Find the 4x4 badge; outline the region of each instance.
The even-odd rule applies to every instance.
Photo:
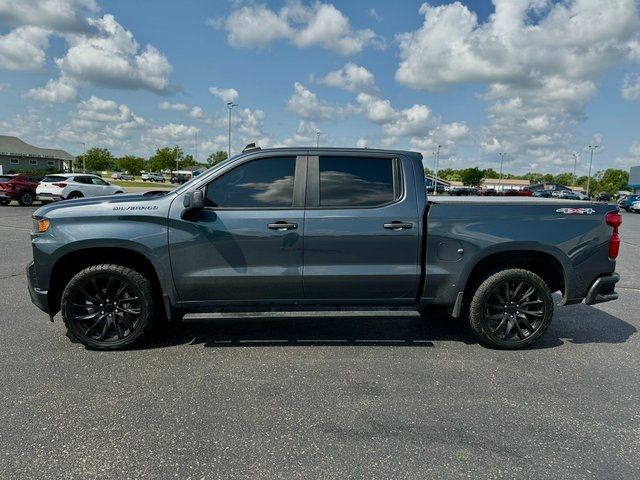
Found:
[[[563,208],[559,208],[555,211],[558,213],[562,213],[566,215],[581,215],[585,214],[590,215],[595,213],[595,210],[592,208],[573,208],[565,207]]]

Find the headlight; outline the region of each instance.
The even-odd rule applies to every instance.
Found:
[[[45,233],[49,229],[50,225],[50,220],[49,220],[45,218],[35,218],[34,216],[33,221],[33,229],[34,233],[39,234]]]

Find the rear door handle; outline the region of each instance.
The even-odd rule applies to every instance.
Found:
[[[269,229],[282,231],[289,230],[297,229],[298,225],[295,223],[289,223],[285,221],[278,221],[274,223],[271,223],[267,225]]]
[[[398,230],[409,229],[413,227],[412,223],[397,221],[392,221],[387,223],[386,222],[383,226],[387,229]]]

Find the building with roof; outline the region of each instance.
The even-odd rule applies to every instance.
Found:
[[[35,171],[53,171],[57,172],[66,171],[71,171],[74,157],[64,150],[57,149],[41,148],[28,144],[17,137],[13,136],[0,135],[0,173],[5,173]]]
[[[640,193],[640,166],[636,166],[630,168],[628,188],[635,194]]]
[[[520,190],[531,187],[529,180],[510,179],[502,178],[504,179],[486,178],[482,180],[480,187],[483,189],[494,189],[498,192],[508,190]]]

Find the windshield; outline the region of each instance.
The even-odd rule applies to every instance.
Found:
[[[47,183],[56,182],[61,182],[67,180],[65,177],[52,175],[48,175],[47,177],[46,175],[42,181],[43,182],[49,182]]]
[[[0,183],[5,183],[11,180],[12,178],[11,176],[5,175],[1,175],[0,178]]]

